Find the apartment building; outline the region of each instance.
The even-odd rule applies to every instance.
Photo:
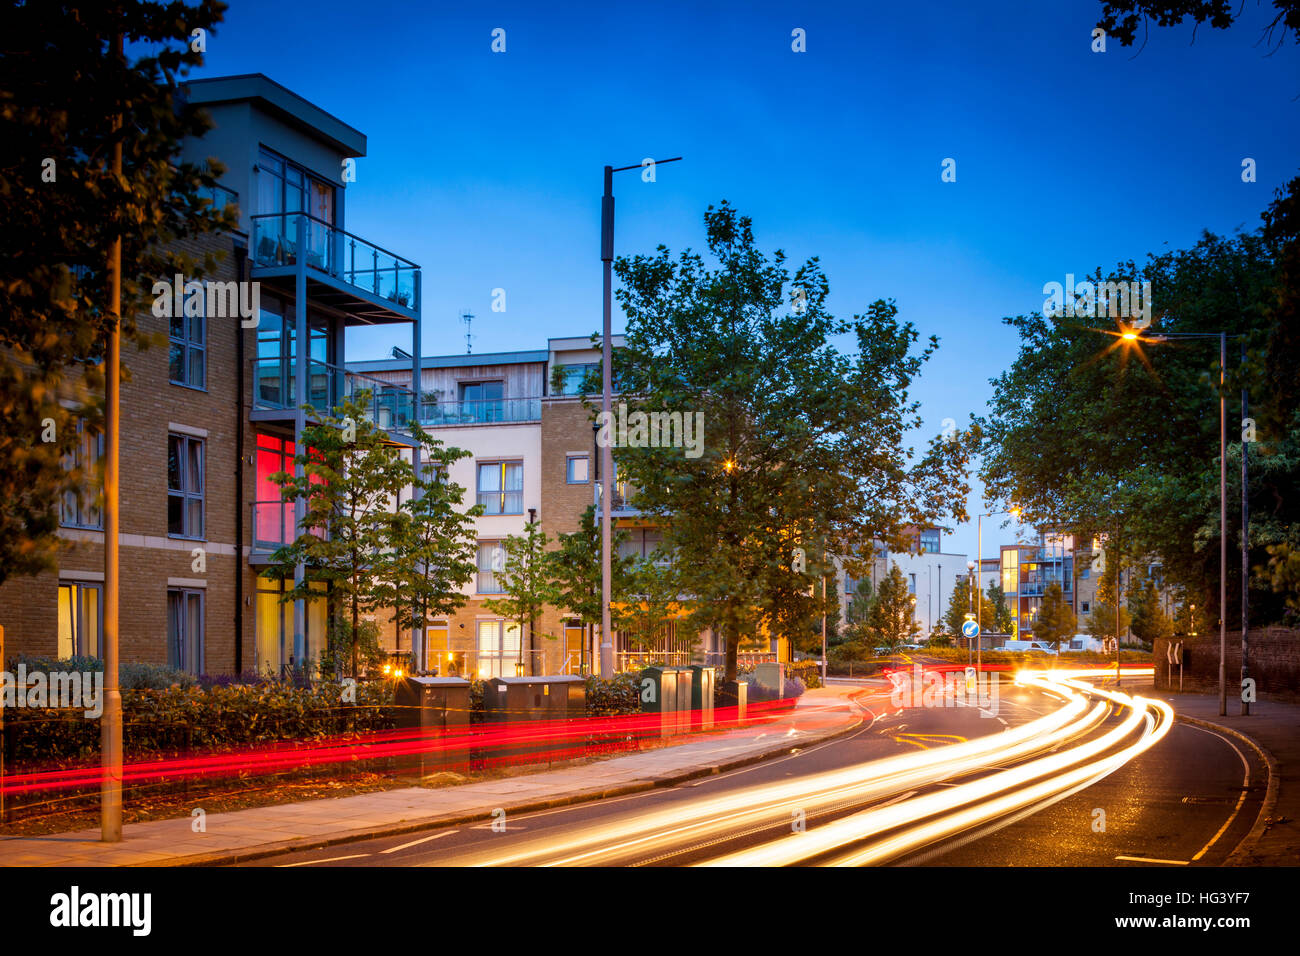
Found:
[[[942,530],[934,527],[922,528],[907,528],[911,544],[905,551],[890,551],[882,542],[877,542],[869,580],[874,591],[893,566],[898,565],[908,584],[908,593],[916,599],[914,617],[921,626],[921,636],[928,636],[941,622],[946,612],[952,589],[958,581],[968,574],[965,553],[943,551]],[[847,610],[858,585],[837,560],[837,572],[840,595],[841,621],[847,620]]]
[[[328,598],[282,603],[285,584],[265,574],[271,552],[293,536],[303,505],[282,503],[269,475],[290,468],[311,413],[331,408],[364,379],[344,374],[346,331],[359,325],[409,325],[414,356],[404,380],[379,383],[369,411],[400,447],[413,444],[396,429],[414,403],[420,340],[420,267],[345,229],[349,163],[366,155],[365,135],[265,76],[257,74],[191,81],[185,94],[211,114],[215,126],[201,139],[184,143],[181,157],[198,163],[214,156],[226,167],[215,201],[237,205],[240,220],[234,233],[202,237],[183,247],[198,258],[215,253],[220,266],[205,282],[259,283],[260,309],[250,320],[207,313],[211,297],[175,316],[138,315],[141,331],[164,338],[170,347],[124,353],[130,375],[121,392],[121,659],[164,663],[196,673],[281,672],[315,659],[323,645]],[[99,656],[102,629],[103,525],[96,503],[68,501],[62,511],[62,535],[71,546],[53,573],[8,581],[0,590],[0,613],[9,653]],[[102,453],[102,437],[87,435],[77,456],[88,466]]]
[[[525,674],[590,672],[600,655],[597,629],[576,619],[566,608],[547,607],[536,622],[535,634],[488,606],[503,593],[496,573],[504,564],[503,543],[508,536],[524,534],[527,522],[535,519],[554,549],[560,535],[579,531],[583,512],[594,505],[599,519],[599,452],[591,407],[600,397],[582,392],[583,381],[599,371],[600,352],[588,336],[548,338],[545,349],[423,357],[420,378],[422,426],[443,443],[470,453],[450,468],[448,478],[466,489],[466,503],[483,505],[484,514],[475,519],[478,570],[464,590],[466,604],[426,630],[423,642],[379,619],[384,649],[412,654],[418,668],[472,676],[513,675],[520,667]],[[722,656],[708,631],[698,641],[679,636],[672,621],[654,635],[613,634],[617,663],[632,666],[640,656],[685,661]],[[663,539],[657,523],[633,507],[633,493],[617,475],[616,460],[611,515],[616,528],[626,536],[619,546],[619,556],[650,557]],[[398,385],[409,375],[404,358],[349,363],[348,373]],[[612,347],[622,347],[622,336],[613,336]]]

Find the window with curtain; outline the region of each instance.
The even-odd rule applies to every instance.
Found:
[[[167,593],[168,607],[168,666],[195,674],[203,673],[203,592],[199,590],[183,589],[169,589]]]
[[[190,306],[191,299],[187,291],[183,313],[193,310],[201,314],[172,316],[169,321],[169,379],[171,383],[198,389],[206,389],[206,322],[203,313],[207,305],[202,296],[197,296],[192,300],[200,304],[196,310]]]
[[[171,433],[168,438],[168,536],[196,539],[204,538],[204,443],[201,438]]]
[[[74,656],[100,657],[100,636],[102,625],[102,585],[97,583],[61,582],[58,589],[57,620],[58,632],[58,657],[64,659]]]
[[[102,530],[102,515],[100,510],[98,488],[101,482],[97,468],[104,451],[103,434],[91,434],[84,420],[79,419],[76,426],[77,439],[70,454],[64,457],[65,470],[81,469],[83,476],[81,495],[72,490],[66,492],[61,502],[59,523],[63,526]]]
[[[504,567],[505,554],[503,545],[498,541],[481,541],[478,546],[477,569],[477,591],[481,594],[499,594],[504,593],[495,573]]]
[[[483,505],[485,515],[511,515],[523,513],[523,462],[502,462],[482,462],[478,463],[477,503]]]

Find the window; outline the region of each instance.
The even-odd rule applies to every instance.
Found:
[[[1091,567],[1086,565],[1080,568],[1079,577],[1081,580],[1090,579]]]
[[[566,481],[570,484],[584,484],[589,482],[589,458],[586,454],[579,456],[567,456],[566,463]]]
[[[583,364],[561,365],[557,366],[558,373],[552,376],[552,385],[557,386],[554,395],[577,395],[581,393],[583,382],[590,376],[594,391],[600,391],[599,364],[593,363]]]
[[[909,574],[909,594],[916,594],[916,574],[914,573]]]
[[[920,553],[927,554],[938,553],[940,550],[940,531],[937,529],[927,529],[921,531],[919,535],[919,541]]]
[[[63,659],[74,656],[100,657],[99,637],[102,626],[102,593],[100,584],[73,582],[62,582],[58,589],[58,658]]]
[[[168,536],[196,539],[204,538],[204,443],[202,439],[184,435],[170,434],[168,440]]]
[[[477,569],[477,591],[481,594],[500,594],[505,592],[496,577],[495,573],[504,569],[505,553],[503,545],[497,541],[481,541],[478,546]]]
[[[1090,613],[1090,602],[1086,601],[1080,602],[1081,613]]]
[[[282,601],[284,593],[293,589],[293,579],[284,581],[263,573],[258,576],[256,585],[255,632],[258,672],[270,676],[279,677],[289,675],[302,664],[310,672],[323,648],[328,619],[327,583],[320,581],[311,581],[308,586],[315,594],[305,601],[304,661],[297,661],[295,657],[295,605],[293,601]]]
[[[65,470],[81,470],[83,477],[80,496],[74,489],[66,492],[61,503],[60,522],[63,526],[93,529],[102,529],[102,515],[99,507],[96,487],[99,483],[98,466],[104,450],[103,434],[90,434],[83,419],[77,421],[77,439],[72,451],[64,460]]]
[[[490,515],[514,515],[523,513],[523,462],[480,462],[478,466],[477,493],[477,503],[484,506],[484,513]]]
[[[472,422],[496,422],[504,420],[504,383],[499,381],[468,383],[460,385],[460,394],[462,418]]]
[[[204,300],[202,295],[187,295],[181,315],[171,317],[169,324],[169,378],[171,383],[198,389],[206,389],[205,334]],[[201,314],[187,314],[193,311]]]
[[[203,672],[203,592],[198,590],[180,589],[168,589],[168,663],[170,667],[196,674]]]
[[[499,620],[477,622],[478,677],[483,678],[498,676],[514,676],[514,665],[520,658],[521,651],[520,628],[518,624]]]

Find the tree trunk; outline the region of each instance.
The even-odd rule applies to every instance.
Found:
[[[358,678],[358,645],[359,611],[356,595],[356,575],[354,571],[353,578],[353,594],[351,603],[352,609],[351,648],[351,674],[354,680]]]
[[[724,635],[726,652],[724,681],[729,682],[737,680],[738,672],[738,654],[739,636],[738,632],[734,635],[724,630]]]

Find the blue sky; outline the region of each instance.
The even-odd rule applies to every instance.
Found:
[[[370,146],[348,195],[348,229],[422,264],[426,354],[465,351],[461,312],[474,312],[474,352],[542,347],[546,336],[591,333],[600,323],[599,202],[602,167],[682,154],[649,185],[634,171],[616,176],[618,254],[703,246],[702,211],[725,197],[753,219],[760,244],[798,261],[818,254],[831,283],[830,308],[839,315],[862,311],[876,298],[894,298],[904,318],[942,342],[916,389],[929,432],[983,410],[992,379],[1013,359],[1017,342],[1000,317],[1042,308],[1044,283],[1196,240],[1202,230],[1254,229],[1273,192],[1300,169],[1300,49],[1255,46],[1270,9],[1246,3],[1242,21],[1228,31],[1155,28],[1140,55],[1112,41],[1104,54],[1089,49],[1100,2],[851,4],[681,3],[569,5],[561,12],[526,3],[469,5],[321,0],[307,3],[234,0],[197,76],[262,72],[367,134]],[[405,334],[383,329],[349,338],[349,358],[383,357]],[[945,550],[975,552],[974,522],[945,539]],[[1244,157],[1256,159],[1258,182],[1240,181]],[[941,162],[956,159],[957,182],[941,183]],[[506,30],[506,53],[491,53],[491,31]],[[794,28],[806,30],[807,53],[790,50]],[[494,288],[506,289],[506,312],[491,311]],[[998,534],[985,528],[985,554],[995,554]]]

